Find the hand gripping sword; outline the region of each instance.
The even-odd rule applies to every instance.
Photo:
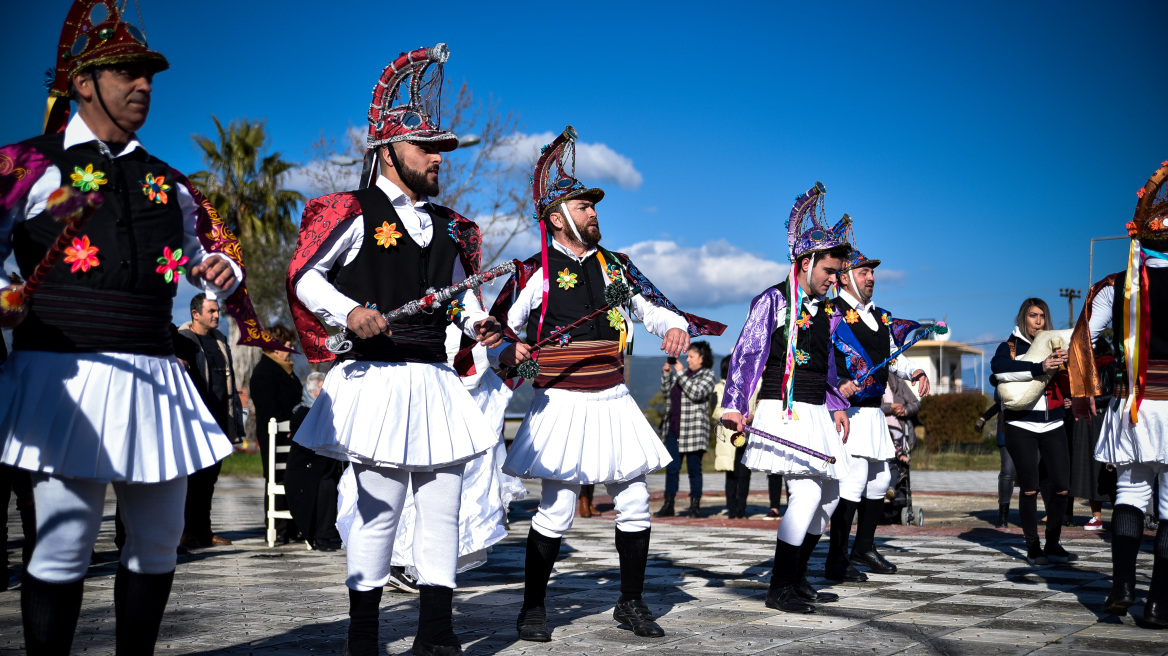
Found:
[[[566,326],[559,328],[534,344],[531,350],[536,351],[577,327],[609,311],[611,308],[621,306],[633,296],[630,287],[620,278],[610,283],[604,290],[605,305]],[[533,379],[538,375],[540,368],[534,358],[520,363],[516,369],[516,373],[521,377],[527,379]]]
[[[388,323],[401,318],[430,311],[435,307],[444,304],[451,299],[469,289],[477,289],[483,285],[501,276],[514,274],[516,268],[515,261],[509,261],[495,267],[471,276],[458,283],[439,290],[430,290],[423,298],[408,302],[399,308],[383,314],[383,319]],[[353,347],[349,329],[344,329],[326,339],[326,346],[330,352],[340,355],[349,352]]]

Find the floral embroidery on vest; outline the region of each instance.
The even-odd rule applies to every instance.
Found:
[[[151,201],[157,204],[168,204],[168,196],[166,192],[170,190],[171,186],[165,183],[165,176],[155,176],[151,173],[147,173],[144,180],[140,181],[144,195]]]
[[[74,238],[71,245],[64,248],[65,258],[65,262],[71,264],[71,272],[75,273],[78,271],[87,272],[91,269],[100,265],[99,261],[95,255],[100,251],[97,247],[91,245],[89,238],[85,234],[78,238]]]
[[[183,255],[181,248],[173,251],[168,247],[164,247],[163,256],[156,259],[159,265],[156,269],[156,273],[163,274],[164,278],[167,283],[175,282],[177,284],[178,276],[186,273],[185,265],[190,259]]]
[[[74,171],[70,176],[74,186],[85,192],[89,192],[98,190],[100,186],[109,182],[106,178],[104,172],[94,170],[93,164],[87,164],[84,169],[78,166],[74,166]]]
[[[397,245],[397,239],[404,235],[396,230],[396,222],[392,224],[383,221],[383,225],[375,229],[375,239],[377,244],[386,248]]]
[[[570,273],[566,267],[563,271],[558,272],[557,282],[559,287],[565,290],[569,290],[575,287],[577,283],[577,273]]]

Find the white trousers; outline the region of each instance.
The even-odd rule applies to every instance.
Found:
[[[883,498],[891,483],[891,475],[888,461],[874,460],[862,457],[853,456],[847,475],[839,481],[839,496],[844,499],[858,503],[862,499],[874,499]]]
[[[1168,520],[1168,464],[1156,462],[1116,465],[1118,475],[1116,504],[1127,504],[1142,510],[1147,508],[1153,493],[1153,481],[1159,480],[1158,503],[1157,513],[1160,520]]]
[[[541,501],[536,515],[532,520],[532,527],[544,536],[551,538],[561,538],[573,525],[581,484],[547,479],[542,479]],[[649,496],[645,476],[641,475],[628,481],[604,484],[614,503],[617,514],[616,527],[624,532],[636,532],[650,528]]]
[[[30,574],[40,580],[53,583],[68,583],[82,579],[88,568],[103,516],[107,483],[82,479],[57,477],[39,472],[31,472],[36,509],[36,543],[28,568]],[[187,484],[186,476],[159,483],[112,482],[127,535],[121,554],[121,564],[134,573],[159,574],[175,570],[177,560],[177,548],[184,526],[184,512]]]
[[[802,544],[806,535],[822,535],[839,501],[839,481],[820,477],[788,475],[784,477],[788,487],[788,507],[781,520],[778,530],[778,539],[788,544],[797,546]]]
[[[459,540],[458,517],[462,488],[464,464],[439,468],[431,471],[411,471],[352,463],[357,483],[356,514],[346,542],[347,573],[346,584],[352,590],[367,591],[385,586],[388,582],[398,521],[408,493],[412,491],[416,507],[415,536],[413,543],[413,561],[418,573],[418,584],[455,588]]]

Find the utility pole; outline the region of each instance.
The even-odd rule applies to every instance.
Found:
[[[1068,328],[1074,328],[1074,315],[1073,311],[1075,299],[1081,298],[1081,291],[1069,288],[1064,288],[1059,290],[1059,295],[1068,299]]]

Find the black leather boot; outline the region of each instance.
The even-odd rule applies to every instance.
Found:
[[[675,516],[675,495],[666,495],[664,504],[654,515],[655,517],[662,518]]]
[[[700,498],[694,497],[690,497],[690,505],[688,511],[688,515],[693,518],[701,518],[700,503]]]
[[[805,601],[812,603],[829,603],[839,601],[839,595],[825,591],[818,591],[812,587],[806,576],[809,560],[822,536],[818,535],[807,534],[800,548],[799,564],[797,574],[797,580],[795,584],[795,593]]]
[[[525,564],[525,577],[524,602],[517,620],[517,631],[521,640],[547,642],[551,640],[551,634],[547,627],[545,601],[547,585],[562,542],[562,538],[552,538],[545,536],[532,528],[528,535]]]
[[[1135,604],[1135,584],[1136,562],[1143,533],[1144,523],[1143,511],[1127,504],[1118,504],[1114,510],[1112,520],[1112,542],[1113,582],[1112,589],[1103,606],[1103,611],[1110,615],[1125,615],[1128,608]]]
[[[856,535],[850,560],[853,565],[860,565],[868,567],[871,571],[880,574],[893,574],[897,572],[896,566],[888,561],[875,549],[874,536],[879,520],[883,513],[884,499],[880,499],[862,499],[859,505],[859,517]]]
[[[452,629],[452,589],[439,586],[419,585],[420,604],[418,628],[412,647],[412,656],[459,656],[463,654],[458,640]]]
[[[36,578],[24,570],[20,595],[26,650],[29,655],[68,656],[76,628],[81,606],[83,587],[83,580],[67,583],[50,583]]]
[[[777,540],[775,558],[772,567],[772,576],[765,604],[769,608],[795,613],[811,613],[815,612],[815,607],[799,596],[796,588],[801,547]]]
[[[116,656],[151,656],[154,652],[164,610],[167,603],[175,572],[156,574],[133,573],[120,563],[115,578]]]
[[[1009,519],[1010,505],[1008,504],[999,504],[999,509],[998,518],[996,526],[998,528],[1008,528],[1009,526],[1008,517]]]
[[[829,549],[824,571],[824,577],[832,581],[862,582],[867,580],[867,576],[854,567],[847,556],[848,543],[852,525],[858,505],[857,503],[841,498],[830,520]]]
[[[347,655],[356,656],[378,656],[381,652],[379,648],[379,629],[378,625],[379,607],[382,596],[383,588],[379,587],[368,591],[359,591],[349,588],[349,597],[350,607],[349,611],[350,621],[345,651]]]

